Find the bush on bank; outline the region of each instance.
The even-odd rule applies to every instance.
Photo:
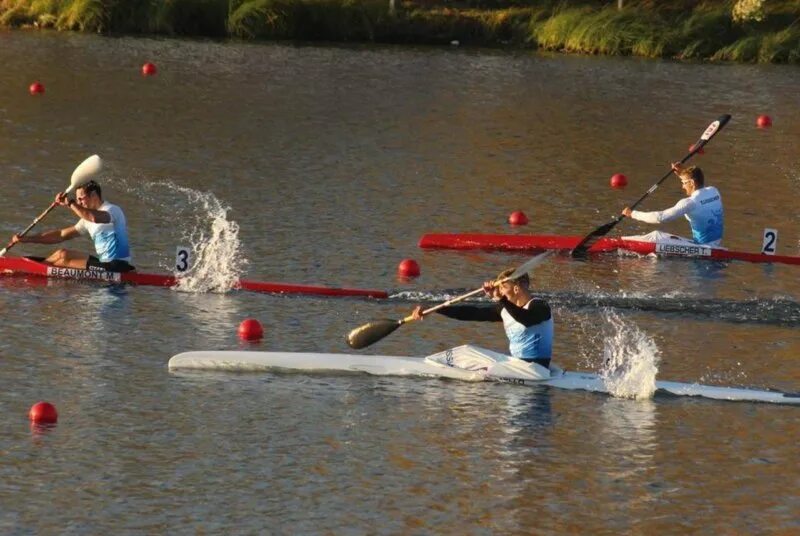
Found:
[[[734,61],[800,63],[800,0],[623,0],[623,9],[618,9],[616,0],[464,0],[457,3],[438,0],[397,0],[394,11],[387,0],[0,0],[0,25],[11,27],[31,27],[105,33],[138,33],[250,39],[277,39],[442,44],[456,40],[465,45],[527,47],[578,53]]]

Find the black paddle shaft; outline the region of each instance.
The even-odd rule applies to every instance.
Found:
[[[625,215],[619,214],[609,222],[600,226],[586,236],[579,244],[575,246],[571,252],[571,257],[584,257],[593,244],[600,238],[609,233],[618,223],[624,219]],[[689,153],[681,159],[679,163],[683,164],[701,150],[708,141],[728,123],[731,118],[730,114],[724,114],[709,125],[702,135],[698,142],[693,145]],[[659,187],[662,182],[672,175],[673,171],[671,169],[646,191],[639,199],[629,206],[633,210],[645,199]]]

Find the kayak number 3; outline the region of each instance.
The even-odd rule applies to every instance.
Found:
[[[176,255],[175,268],[176,272],[181,273],[187,272],[191,264],[191,252],[190,248],[182,246],[178,246],[176,250]]]

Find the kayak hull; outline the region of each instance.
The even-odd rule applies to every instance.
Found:
[[[583,238],[578,236],[481,234],[475,233],[439,234],[433,233],[423,235],[418,243],[419,247],[427,249],[437,249],[515,251],[571,250],[580,243]],[[621,238],[601,238],[590,247],[588,254],[599,254],[623,251],[643,255],[653,254],[668,257],[684,257],[718,261],[734,260],[755,263],[774,263],[800,265],[800,256],[770,255],[737,251],[700,245],[687,245],[665,244],[628,240]]]
[[[84,281],[94,281],[163,287],[173,287],[178,283],[178,279],[172,275],[146,273],[135,271],[121,273],[102,270],[88,270],[56,267],[24,257],[0,257],[0,276],[20,276],[53,279],[64,279]],[[298,294],[329,296],[342,296],[388,298],[388,292],[379,290],[343,288],[240,280],[235,288],[254,292],[269,293]]]
[[[346,354],[236,351],[197,351],[178,354],[170,358],[168,366],[170,370],[183,369],[232,371],[237,372],[278,370],[304,372],[343,373],[363,373],[380,376],[402,376],[425,377],[471,381],[484,381],[484,375],[479,372],[441,366],[426,362],[424,358]]]
[[[505,381],[520,385],[533,386],[541,385],[561,389],[586,391],[610,394],[608,386],[602,377],[593,373],[563,371],[554,366],[549,378],[537,380],[514,377],[488,376],[484,370],[468,370],[432,362],[428,358],[351,354],[277,352],[240,351],[194,351],[177,354],[170,359],[168,365],[169,370],[264,371],[286,371],[306,373],[362,373],[379,376],[423,377],[467,381]],[[665,381],[656,381],[656,391],[677,396],[699,397],[719,400],[759,402],[800,405],[800,396],[782,392]],[[484,350],[469,345],[452,350],[467,348],[472,352]],[[496,352],[487,351],[488,355],[497,356]]]

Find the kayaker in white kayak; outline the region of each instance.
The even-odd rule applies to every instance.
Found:
[[[497,303],[495,307],[468,305],[454,305],[440,309],[436,312],[454,319],[472,321],[502,321],[509,341],[509,348],[511,356],[549,368],[551,359],[554,328],[550,306],[545,300],[533,297],[529,288],[530,278],[525,274],[518,278],[495,286],[495,280],[487,281],[483,284],[484,293]],[[422,306],[417,306],[412,313],[416,321],[422,319]],[[498,276],[497,281],[514,273],[513,268],[504,271]]]
[[[681,186],[687,197],[682,199],[671,208],[661,211],[646,212],[634,210],[627,207],[622,211],[623,215],[639,221],[655,224],[671,221],[683,216],[690,222],[693,240],[691,240],[660,231],[655,231],[645,235],[622,237],[625,239],[664,243],[679,243],[698,244],[710,246],[720,246],[723,233],[723,207],[720,193],[714,186],[704,186],[704,175],[700,168],[693,166],[684,168],[679,163],[673,163],[672,168],[681,181]]]
[[[123,212],[118,206],[103,200],[100,186],[93,180],[76,189],[76,199],[71,199],[63,192],[56,195],[55,204],[68,208],[80,218],[76,224],[59,230],[53,230],[34,235],[13,235],[12,244],[21,242],[28,243],[55,244],[70,240],[80,235],[87,235],[93,240],[97,256],[91,255],[68,249],[58,249],[43,261],[54,266],[83,269],[103,269],[116,272],[123,272],[132,270],[126,220]]]

